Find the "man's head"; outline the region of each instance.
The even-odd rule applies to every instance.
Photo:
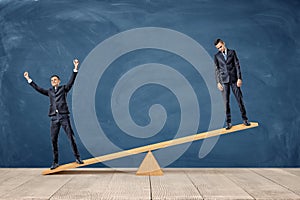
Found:
[[[224,42],[220,39],[219,38],[215,40],[214,43],[215,47],[221,52],[225,52],[226,46],[225,47],[225,42]]]
[[[54,87],[58,87],[60,83],[60,79],[58,75],[52,75],[50,79],[51,79],[51,85]]]

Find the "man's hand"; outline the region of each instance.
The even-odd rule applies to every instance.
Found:
[[[220,91],[224,91],[222,90],[224,89],[221,83],[218,83],[217,86]]]
[[[241,87],[242,85],[242,80],[240,79],[238,79],[237,83],[237,87]]]
[[[24,72],[24,76],[27,81],[30,79],[29,74],[28,72]]]
[[[78,70],[78,67],[79,63],[78,59],[74,59],[73,62],[75,71],[76,70]]]

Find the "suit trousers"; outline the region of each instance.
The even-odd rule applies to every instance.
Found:
[[[230,87],[236,99],[240,109],[241,115],[243,120],[248,120],[246,113],[245,105],[244,105],[242,92],[240,87],[237,87],[236,81],[235,83],[224,83],[223,86],[224,90],[223,88],[222,94],[225,106],[226,120],[227,123],[231,123],[231,119],[230,100]]]
[[[80,158],[80,157],[75,140],[74,133],[71,126],[70,121],[69,115],[67,114],[61,114],[57,113],[55,116],[51,116],[51,125],[50,129],[51,135],[52,144],[53,156],[53,162],[58,163],[58,138],[61,125],[62,126],[71,144],[72,148],[75,158]]]

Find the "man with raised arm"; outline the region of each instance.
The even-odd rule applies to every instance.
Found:
[[[69,114],[70,114],[67,103],[67,94],[70,90],[73,85],[78,72],[78,68],[79,62],[77,58],[73,60],[74,67],[73,72],[69,81],[66,85],[60,85],[60,79],[58,75],[51,75],[50,79],[52,87],[48,89],[41,88],[30,78],[28,72],[24,72],[24,77],[33,88],[40,93],[49,97],[50,103],[49,111],[48,115],[51,119],[50,133],[51,135],[53,155],[53,161],[52,165],[50,169],[53,170],[59,166],[58,157],[58,137],[61,126],[67,135],[72,147],[75,158],[76,163],[83,164],[83,162],[80,158],[80,154],[79,154],[75,140],[74,133],[71,126]]]

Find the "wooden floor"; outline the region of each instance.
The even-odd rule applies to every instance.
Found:
[[[89,168],[72,170],[52,175],[43,176],[41,173],[44,169],[24,169],[0,168],[0,199],[14,199],[18,200],[25,199],[49,199],[53,200],[58,199],[117,199],[123,200],[130,199],[180,199],[184,200],[195,199],[294,199],[300,199],[300,168],[217,168],[203,169],[205,168],[187,169],[164,169],[164,176],[136,176],[134,171],[130,169],[124,169],[120,171],[109,169],[95,169]]]

